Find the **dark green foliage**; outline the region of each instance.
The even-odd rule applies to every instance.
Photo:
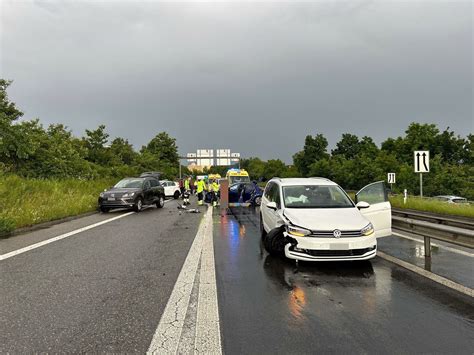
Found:
[[[0,169],[5,172],[12,172],[24,177],[41,178],[69,178],[92,179],[111,177],[119,178],[136,175],[143,171],[155,170],[162,171],[165,177],[174,178],[178,173],[178,149],[174,138],[163,132],[159,134],[139,153],[134,151],[133,147],[125,138],[116,137],[109,145],[109,136],[104,125],[100,125],[96,130],[86,130],[85,135],[82,139],[74,137],[68,128],[61,124],[51,125],[45,129],[37,120],[14,122],[24,114],[16,108],[15,104],[9,101],[6,90],[11,82],[4,80],[0,80]]]
[[[424,195],[429,196],[444,194],[451,194],[460,195],[469,199],[474,199],[474,190],[473,145],[474,134],[469,134],[466,140],[448,129],[440,133],[436,125],[413,123],[406,129],[404,137],[390,138],[383,142],[380,150],[370,137],[359,138],[351,134],[343,134],[341,139],[332,151],[332,155],[312,162],[304,157],[310,156],[307,141],[302,151],[294,155],[294,162],[300,173],[305,176],[318,176],[330,178],[348,190],[356,190],[373,181],[386,180],[388,172],[395,172],[397,176],[397,183],[393,186],[394,192],[400,193],[406,188],[410,194],[419,194],[419,175],[414,173],[413,164],[413,150],[429,150],[431,157],[430,161],[431,169],[430,173],[424,174]]]

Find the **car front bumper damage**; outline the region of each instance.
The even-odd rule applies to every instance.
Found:
[[[342,238],[338,239],[334,238],[298,237],[290,236],[285,231],[284,235],[286,239],[291,241],[285,245],[284,253],[286,257],[294,260],[315,261],[336,261],[359,260],[366,260],[374,258],[377,252],[377,242],[374,235],[365,237],[347,238]]]

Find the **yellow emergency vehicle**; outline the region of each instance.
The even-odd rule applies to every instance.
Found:
[[[250,178],[249,175],[247,171],[243,169],[229,169],[226,174],[226,178],[229,182],[229,186],[235,183],[244,182],[250,182]]]

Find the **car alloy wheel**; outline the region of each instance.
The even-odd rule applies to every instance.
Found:
[[[138,212],[140,212],[142,210],[143,206],[143,202],[141,198],[139,198],[136,203],[135,207],[135,211]]]
[[[163,208],[164,206],[164,197],[162,196],[160,196],[158,200],[156,206],[157,204],[157,208]]]

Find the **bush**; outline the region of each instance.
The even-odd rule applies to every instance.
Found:
[[[9,218],[4,217],[0,217],[0,236],[6,235],[13,231],[15,228],[15,222]]]

